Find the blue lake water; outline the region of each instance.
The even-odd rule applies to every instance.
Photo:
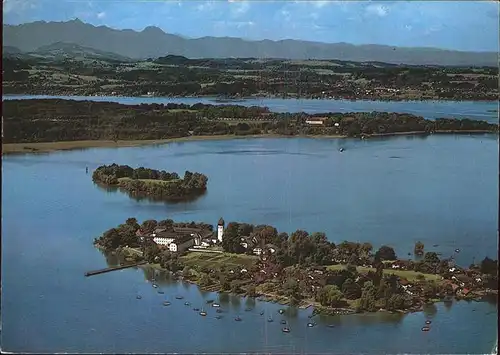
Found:
[[[454,101],[379,101],[359,100],[355,101],[345,100],[286,99],[274,99],[262,98],[233,102],[236,105],[268,107],[272,112],[305,112],[310,114],[332,112],[370,112],[374,111],[406,113],[417,115],[428,119],[445,118],[455,118],[460,119],[465,118],[488,121],[494,123],[498,123],[498,102]],[[182,103],[192,105],[197,103],[229,105],[227,103],[219,103],[210,98],[174,98],[152,97],[93,97],[83,96],[11,95],[5,95],[2,100],[21,99],[52,98],[114,102],[125,104]]]
[[[193,307],[203,307],[206,299],[218,296],[200,292],[197,287],[166,280],[160,282],[165,295],[158,294],[147,280],[152,275],[148,269],[131,269],[85,278],[84,272],[106,266],[106,258],[92,246],[93,237],[133,216],[139,220],[171,218],[180,221],[203,221],[215,224],[219,218],[276,226],[281,231],[324,231],[332,241],[370,241],[377,247],[388,243],[403,257],[419,239],[430,249],[450,256],[455,248],[461,248],[456,260],[463,264],[497,255],[498,197],[498,143],[496,135],[399,137],[365,141],[349,139],[248,139],[175,143],[166,145],[111,149],[102,148],[35,155],[4,156],[2,164],[2,346],[5,351],[26,352],[185,352],[368,353],[489,353],[493,347],[497,332],[497,306],[489,303],[459,302],[448,308],[441,304],[427,310],[427,314],[338,316],[319,320],[316,327],[307,329],[309,311],[292,312],[286,316],[292,332],[282,334],[277,305],[256,302],[254,311],[244,312],[250,301],[233,297],[221,301],[225,318],[217,320],[211,308],[207,317],[201,317],[183,302],[190,301]],[[137,201],[120,192],[107,192],[95,186],[86,171],[111,162],[181,172],[187,170],[203,172],[209,176],[208,194],[193,202],[172,204]],[[426,316],[434,318],[431,332],[420,332]],[[161,306],[164,299],[173,301],[170,307]],[[265,322],[269,314],[274,315],[274,323]],[[232,320],[237,314],[243,318],[242,323]],[[186,297],[182,301],[174,299],[179,293]]]

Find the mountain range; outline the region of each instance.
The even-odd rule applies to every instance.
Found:
[[[268,40],[253,41],[230,37],[213,37],[189,38],[179,35],[166,33],[157,27],[150,26],[139,32],[130,29],[118,30],[103,26],[93,26],[77,19],[65,22],[50,22],[40,21],[16,25],[3,24],[3,53],[19,54],[15,52],[52,52],[56,50],[69,53],[87,51],[97,56],[110,56],[117,61],[125,58],[138,59],[155,58],[168,55],[178,55],[190,58],[276,58],[302,60],[309,59],[331,59],[361,62],[374,61],[398,64],[460,66],[499,66],[498,54],[494,52],[468,52],[428,48],[395,47],[384,45],[354,45],[346,43],[323,43],[289,39],[276,41]]]

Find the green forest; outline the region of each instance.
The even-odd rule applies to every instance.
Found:
[[[224,106],[199,104],[190,105],[180,104],[154,104],[126,105],[108,102],[79,101],[56,99],[35,100],[7,100],[3,102],[4,134],[3,143],[25,143],[94,140],[150,140],[196,136],[231,135],[235,136],[270,134],[292,136],[304,135],[315,136],[323,136],[334,135],[352,137],[411,132],[430,133],[445,133],[498,132],[498,125],[470,119],[448,119],[428,120],[418,116],[407,114],[382,112],[326,113],[311,115],[303,113],[271,113],[267,108],[232,105]],[[312,118],[323,118],[322,126],[307,124],[307,120]]]

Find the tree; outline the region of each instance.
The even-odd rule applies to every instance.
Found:
[[[141,226],[141,230],[145,233],[149,234],[152,233],[157,226],[157,221],[155,220],[145,220]]]
[[[232,280],[230,284],[230,289],[232,293],[240,293],[241,291],[240,285],[240,281],[236,280]]]
[[[347,299],[351,300],[358,299],[361,295],[361,287],[350,278],[349,278],[343,283],[342,288],[342,292]]]
[[[493,260],[487,257],[486,257],[481,261],[480,268],[481,273],[486,274],[492,275],[494,276],[498,274],[498,262],[497,260]]]
[[[174,221],[171,219],[168,219],[164,220],[160,220],[162,221],[158,222],[158,226],[159,228],[172,229],[173,227]]]
[[[375,256],[377,259],[377,255],[380,260],[396,260],[396,254],[393,248],[385,245],[380,247]]]
[[[440,261],[439,257],[438,256],[435,252],[427,252],[426,254],[425,252],[424,261],[425,263],[432,264],[439,263]]]
[[[187,266],[185,266],[182,272],[182,274],[183,278],[188,279],[191,277],[191,269]]]
[[[203,274],[200,279],[200,285],[201,287],[205,287],[211,285],[212,283],[212,281],[209,275],[207,274]]]
[[[126,220],[126,224],[132,227],[137,231],[140,227],[140,225],[138,223],[136,218],[129,218]]]
[[[386,308],[389,310],[393,310],[404,309],[405,307],[405,301],[403,296],[398,294],[395,294],[391,296],[386,304]]]
[[[342,302],[343,294],[336,285],[326,285],[320,289],[317,295],[317,299],[323,306],[332,307],[339,307],[344,303]]]
[[[153,242],[150,242],[145,246],[144,257],[149,263],[153,263],[157,261],[157,257],[159,257],[160,251],[160,250],[157,244]]]
[[[239,232],[239,224],[235,222],[230,222],[224,232],[222,244],[223,250],[230,253],[243,253],[244,249],[241,243]]]
[[[374,286],[372,282],[367,281],[363,287],[359,305],[361,310],[366,310],[371,312],[376,310],[376,291]]]
[[[256,289],[254,285],[250,285],[250,287],[249,285],[246,292],[247,296],[252,297],[256,297],[257,295]]]
[[[419,256],[424,254],[424,245],[421,241],[417,241],[415,244],[414,251],[415,255],[419,255]]]
[[[226,274],[220,274],[219,277],[219,281],[221,286],[221,290],[224,291],[229,291],[231,288],[231,284]]]

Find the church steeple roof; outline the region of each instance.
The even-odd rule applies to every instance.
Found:
[[[222,217],[221,217],[218,222],[219,227],[220,226],[224,226],[225,223]]]

